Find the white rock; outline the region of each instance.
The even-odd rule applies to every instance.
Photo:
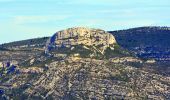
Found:
[[[77,45],[81,45],[81,44],[85,46],[99,46],[101,52],[102,52],[108,47],[112,47],[110,48],[114,49],[114,44],[116,44],[116,41],[113,35],[109,33],[104,31],[105,30],[96,29],[92,29],[81,27],[77,27],[75,28],[71,28],[64,30],[58,32],[53,35],[47,43],[47,46],[56,47],[61,47],[63,46],[68,47]]]

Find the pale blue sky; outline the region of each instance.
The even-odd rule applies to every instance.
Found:
[[[0,43],[4,43],[18,40],[22,40],[26,39],[46,36],[50,36],[57,31],[67,28],[71,27],[82,26],[96,28],[100,28],[106,30],[114,30],[123,29],[142,26],[170,26],[170,0],[0,0]]]

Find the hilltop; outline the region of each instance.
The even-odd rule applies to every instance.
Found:
[[[121,48],[120,48],[115,39],[113,35],[103,30],[99,29],[93,29],[81,27],[77,27],[75,28],[71,28],[57,32],[47,41],[45,53],[50,53],[54,55],[54,53],[57,54],[74,55],[79,55],[82,57],[97,58],[101,58],[105,57],[107,58],[112,56],[114,55],[111,55],[116,53],[121,55],[125,54],[125,50],[124,50]],[[112,52],[112,54],[108,55],[106,54],[109,52]],[[127,54],[129,53],[127,52],[126,52]],[[106,52],[107,50],[108,52]]]

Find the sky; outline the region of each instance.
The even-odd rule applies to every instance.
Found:
[[[0,44],[5,43],[39,37],[52,36],[56,32],[60,30],[72,27],[80,27],[99,28],[107,31],[125,29],[136,27],[147,26],[170,26],[170,0],[0,0]]]

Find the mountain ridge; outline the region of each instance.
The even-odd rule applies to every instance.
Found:
[[[107,31],[115,35],[116,39],[120,46],[133,52],[137,54],[136,55],[145,59],[145,58],[158,60],[158,61],[162,58],[162,62],[165,57],[168,58],[165,56],[168,52],[168,56],[169,54],[168,48],[170,48],[168,44],[170,43],[170,39],[167,37],[170,35],[168,32],[170,27],[151,26],[147,27],[140,27],[127,29],[114,31]],[[28,44],[33,45],[33,43],[31,43],[31,40],[39,41],[38,45],[42,47],[39,48],[45,47],[46,43],[46,41],[51,37],[44,37],[36,40],[35,39],[27,40],[25,41],[28,41],[24,43],[24,41],[14,42],[3,44],[0,45],[1,49],[8,49],[12,46],[15,48],[14,46],[17,44],[21,44],[26,45]],[[163,54],[161,54],[161,50],[159,49],[163,48],[162,50],[167,51],[167,53]],[[157,44],[153,42],[154,41],[160,41],[159,39],[162,39],[161,42],[157,42],[159,43]],[[142,51],[146,52],[142,54],[141,51]],[[155,54],[155,52],[160,52],[160,53]],[[155,56],[151,56],[153,55],[157,55],[157,57]],[[144,46],[140,45],[143,43]],[[137,38],[132,38],[132,37],[136,37]],[[152,53],[147,53],[147,52],[151,52]],[[164,56],[161,57],[161,55],[162,55]],[[154,39],[154,40],[152,41],[152,39]],[[132,32],[134,33],[129,33]],[[146,34],[143,34],[144,33]],[[150,36],[147,36],[148,35]],[[145,42],[146,41],[148,42]],[[136,49],[137,48],[139,49]]]

